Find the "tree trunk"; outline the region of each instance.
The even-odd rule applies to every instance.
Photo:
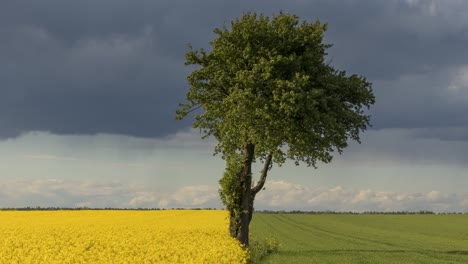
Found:
[[[253,210],[252,205],[253,205],[251,183],[252,185],[252,178],[251,165],[253,160],[254,154],[254,144],[247,144],[244,151],[244,157],[242,173],[239,174],[240,179],[239,180],[241,193],[240,206],[240,215],[238,221],[238,225],[237,240],[246,247],[250,246],[249,245],[249,226],[252,215]]]
[[[239,224],[239,230],[237,236],[238,241],[244,245],[246,247],[250,246],[249,245],[249,226],[252,218],[253,210],[253,204],[250,187],[247,190],[244,194],[242,198],[242,207],[241,205],[242,210],[240,215]]]
[[[239,168],[239,170],[235,169],[235,180],[232,184],[235,189],[234,193],[240,194],[238,199],[226,204],[229,212],[230,221],[229,230],[231,236],[234,237],[245,247],[249,247],[249,226],[253,216],[254,207],[253,206],[255,197],[258,192],[263,189],[266,179],[268,170],[271,170],[272,160],[272,154],[270,153],[267,157],[259,180],[255,186],[253,187],[251,166],[254,158],[254,152],[255,146],[252,144],[247,144],[242,154],[242,164]],[[234,174],[225,174],[224,177],[228,177]]]

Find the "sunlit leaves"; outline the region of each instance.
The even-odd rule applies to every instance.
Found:
[[[300,20],[297,16],[283,13],[269,17],[246,12],[242,17],[214,31],[217,37],[210,42],[211,48],[209,52],[190,48],[186,55],[186,64],[198,66],[188,77],[190,88],[187,94],[187,100],[177,112],[179,118],[186,117],[194,107],[202,107],[195,115],[194,127],[200,129],[206,136],[212,135],[219,141],[214,153],[222,153],[225,158],[243,149],[247,143],[255,145],[255,158],[264,158],[272,152],[275,163],[280,164],[289,159],[315,167],[317,161],[330,162],[334,150],[341,152],[347,145],[348,139],[359,140],[359,133],[369,126],[369,118],[363,111],[375,102],[371,87],[364,77],[356,75],[347,76],[345,72],[336,70],[325,62],[326,51],[331,45],[323,43],[323,38],[327,25],[316,21],[312,23]]]

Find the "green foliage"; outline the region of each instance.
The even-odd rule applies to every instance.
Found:
[[[242,191],[238,183],[241,171],[243,167],[242,161],[242,157],[239,153],[235,153],[227,158],[226,165],[226,169],[223,176],[219,181],[220,187],[219,192],[221,200],[228,210],[230,214],[231,221],[230,225],[230,232],[233,237],[235,236],[240,224],[238,220],[240,216],[241,210],[240,206],[242,194]]]
[[[239,187],[237,183],[239,179],[239,173],[241,172],[243,164],[242,163],[242,157],[237,154],[230,156],[227,160],[226,165],[226,169],[223,176],[219,181],[221,187],[219,191],[220,196],[223,204],[229,207],[230,205],[238,203],[240,199],[241,194],[240,193]]]
[[[326,51],[331,45],[323,43],[323,36],[328,26],[317,21],[313,23],[302,21],[295,15],[280,13],[270,18],[262,14],[244,13],[241,18],[213,31],[218,36],[210,42],[211,51],[190,48],[186,55],[186,65],[198,66],[187,77],[190,88],[186,96],[186,100],[177,111],[177,119],[181,119],[195,111],[194,128],[200,129],[204,137],[213,136],[218,142],[214,154],[220,153],[227,162],[227,168],[221,181],[220,197],[230,212],[230,233],[248,247],[248,228],[252,214],[255,195],[262,188],[273,162],[280,165],[290,158],[297,165],[302,162],[315,167],[317,161],[331,162],[333,151],[342,152],[349,139],[359,141],[359,133],[369,126],[369,117],[363,111],[375,102],[370,83],[362,76],[350,75],[335,69],[325,62]],[[260,179],[255,186],[251,186],[252,179],[251,166],[258,159],[265,162]]]
[[[255,213],[251,225],[251,235],[253,241],[269,238],[273,234],[280,241],[281,245],[277,254],[272,254],[264,258],[265,263],[427,263],[468,263],[468,245],[467,241],[468,227],[468,214],[459,215],[455,214],[447,215],[424,214],[402,215],[346,214],[269,214]]]
[[[231,22],[229,27],[225,25],[213,31],[218,36],[210,42],[211,51],[190,49],[186,54],[186,65],[198,65],[197,69],[191,72],[188,78],[190,89],[187,94],[187,103],[181,104],[176,116],[179,120],[191,112],[201,108],[195,115],[194,128],[198,128],[207,136],[213,136],[219,141],[214,153],[222,153],[224,158],[242,150],[247,143],[255,145],[255,158],[265,159],[268,154],[273,154],[273,161],[280,165],[287,159],[293,159],[297,164],[303,162],[310,166],[315,166],[317,160],[328,162],[333,158],[330,153],[336,150],[341,153],[342,149],[346,147],[348,139],[359,140],[359,132],[365,130],[369,124],[369,116],[365,115],[363,108],[371,106],[374,102],[371,86],[363,77],[355,75],[347,76],[345,72],[336,70],[324,62],[326,51],[331,45],[323,44],[323,36],[327,26],[317,21],[313,23],[301,22],[297,16],[283,13],[269,17],[246,12],[242,17]]]
[[[255,263],[260,263],[263,258],[271,254],[278,253],[280,245],[279,241],[274,237],[267,237],[260,240],[255,240],[250,244],[249,251],[249,256],[248,263],[254,264]]]

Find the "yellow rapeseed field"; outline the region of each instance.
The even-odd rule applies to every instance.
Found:
[[[129,263],[133,264],[146,263],[246,263],[247,252],[243,250],[237,241],[228,235],[227,211],[211,210],[175,210],[153,211],[129,211],[107,210],[101,211],[85,210],[83,211],[0,211],[0,263],[48,263]]]

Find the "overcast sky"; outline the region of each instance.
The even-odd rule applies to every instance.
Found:
[[[260,12],[270,15],[282,11],[297,14],[302,20],[328,22],[325,42],[333,44],[327,59],[338,69],[365,76],[373,85],[377,103],[370,110],[373,127],[362,135],[362,144],[352,144],[330,164],[320,164],[317,170],[289,163],[272,169],[265,189],[257,198],[256,209],[277,209],[383,211],[403,210],[468,211],[468,29],[468,1],[459,0],[277,1],[124,1],[118,0],[32,1],[3,1],[0,10],[0,207],[38,206],[143,207],[221,207],[217,193],[218,181],[223,172],[224,164],[220,157],[212,156],[214,140],[200,140],[198,132],[190,129],[190,119],[175,122],[175,111],[188,89],[186,77],[190,69],[183,65],[188,43],[209,50],[208,42],[214,38],[213,29],[249,11]]]

